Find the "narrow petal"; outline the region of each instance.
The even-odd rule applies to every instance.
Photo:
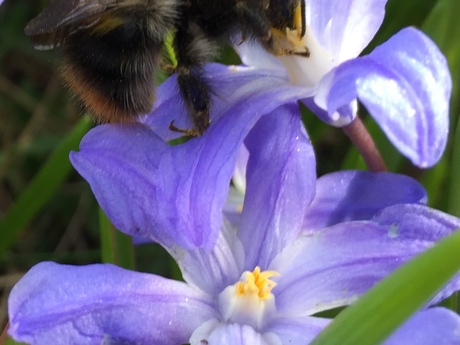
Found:
[[[222,212],[227,198],[230,181],[235,168],[237,154],[245,137],[263,115],[269,114],[281,104],[294,102],[296,93],[292,92],[290,87],[285,87],[284,91],[277,88],[267,93],[263,90],[252,90],[252,94],[243,93],[240,100],[220,115],[202,137],[191,140],[184,144],[173,147],[172,160],[168,164],[168,168],[171,172],[170,180],[174,180],[176,201],[176,208],[179,213],[178,223],[175,229],[187,229],[189,238],[193,238],[193,244],[210,250],[215,243],[222,221]],[[260,145],[264,145],[267,139],[261,139]],[[297,110],[297,120],[301,121]]]
[[[438,161],[445,148],[449,123],[448,110],[451,88],[451,79],[445,58],[432,41],[417,29],[407,28],[394,35],[391,39],[377,48],[368,56],[351,60],[339,66],[321,81],[315,101],[320,106],[328,110],[332,122],[342,123],[344,119],[334,117],[336,112],[357,98],[361,101],[378,123],[395,146],[415,164],[421,167],[429,167]]]
[[[179,247],[173,248],[169,251],[175,259],[181,270],[183,278],[189,285],[197,287],[212,296],[216,296],[226,287],[233,284],[238,281],[240,276],[243,271],[244,257],[244,252],[243,247],[236,235],[236,229],[231,226],[229,222],[224,221],[216,244],[213,249],[209,251],[201,248],[187,251]]]
[[[239,74],[240,68],[225,68],[228,78],[221,81],[221,88],[216,91],[217,95],[215,105],[217,109],[212,124],[203,136],[173,147],[168,146],[144,126],[134,124],[125,126],[105,125],[92,130],[82,141],[80,152],[71,154],[71,160],[75,167],[90,184],[99,202],[112,221],[121,231],[140,237],[149,236],[169,248],[176,244],[188,249],[199,247],[211,249],[215,244],[222,221],[222,212],[228,193],[228,186],[235,167],[236,155],[243,140],[261,116],[271,112],[281,104],[295,102],[298,97],[298,89],[288,86],[277,77],[267,76],[261,79],[254,79],[255,72]],[[169,115],[168,107],[182,102],[177,94],[166,100],[163,99],[160,108],[144,122],[157,131],[155,116]],[[230,103],[220,97],[237,86]],[[160,131],[160,135],[167,137],[165,133]],[[224,86],[232,86],[227,91]],[[186,125],[176,122],[176,126]]]
[[[228,66],[217,64],[207,64],[205,68],[205,77],[212,88],[211,101],[211,128],[219,118],[227,116],[232,113],[227,111],[236,104],[270,92],[271,101],[277,102],[278,105],[287,102],[292,102],[303,95],[303,99],[313,94],[306,94],[303,88],[289,87],[287,76],[282,68],[277,73],[270,69],[256,69],[252,67],[236,66]],[[178,88],[176,75],[173,75],[158,87],[156,100],[151,113],[141,120],[146,124],[158,135],[165,140],[170,140],[176,138],[182,134],[169,130],[169,124],[173,121],[178,128],[193,128],[192,122]],[[272,107],[268,101],[266,105],[257,104],[256,110],[264,115]]]
[[[211,294],[216,294],[228,285],[238,280],[246,257],[246,266],[263,265],[263,260],[269,260],[291,239],[297,237],[301,227],[303,213],[314,193],[315,165],[313,150],[301,124],[297,106],[293,105],[278,109],[258,123],[247,139],[252,159],[249,164],[249,188],[246,208],[248,210],[237,235],[253,246],[261,239],[257,238],[259,229],[263,232],[264,244],[259,245],[264,258],[253,256],[254,247],[247,246],[246,255],[242,249],[242,241],[235,237],[236,229],[226,223],[223,224],[216,246],[210,251],[199,249],[191,251],[186,251],[176,248],[170,251],[182,269],[184,280]],[[277,190],[277,199],[271,199],[272,190]],[[256,212],[261,217],[254,217],[252,212]],[[283,224],[283,230],[279,231],[279,224]],[[260,178],[264,178],[264,184],[259,183]],[[289,203],[284,202],[287,198]],[[268,164],[271,168],[267,169]]]
[[[249,159],[247,169],[247,187],[241,222],[238,235],[245,247],[246,259],[245,269],[253,270],[258,264],[264,270],[272,259],[288,242],[297,237],[301,229],[305,210],[312,199],[315,191],[316,171],[315,156],[309,139],[303,128],[296,104],[292,104],[277,109],[257,124],[248,136],[245,143],[249,151]]]
[[[279,58],[269,53],[259,44],[255,42],[251,41],[247,41],[240,44],[235,44],[234,48],[237,52],[243,64],[250,67],[256,67],[254,68],[270,71],[271,74],[278,75],[285,78],[287,84],[288,80],[288,75],[286,70],[284,66],[281,62]]]
[[[304,231],[314,231],[346,221],[357,220],[369,220],[384,208],[395,204],[406,203],[425,203],[427,199],[426,191],[418,182],[407,176],[390,173],[374,173],[363,171],[343,171],[323,176],[317,180],[315,197],[306,212],[304,224]]]
[[[80,267],[54,264],[49,261],[34,266],[14,287],[9,298],[10,334],[14,339],[32,344],[100,344],[104,341],[108,343],[169,344],[174,345],[186,343],[195,328],[208,319],[215,317],[215,311],[211,299],[204,294],[187,286],[183,283],[166,279],[158,276],[128,271],[112,265],[92,265]]]
[[[444,308],[433,308],[416,313],[405,323],[388,339],[384,343],[384,345],[418,344],[419,345],[460,344],[460,317],[452,311]]]
[[[371,40],[379,28],[384,19],[386,0],[337,0],[321,1],[305,0],[306,6],[306,23],[310,28],[315,38],[322,47],[331,53],[336,65],[343,61],[358,56]]]
[[[276,295],[277,305],[281,311],[302,315],[308,315],[350,303],[401,264],[430,247],[437,241],[457,229],[460,225],[459,219],[434,211],[423,205],[397,205],[388,208],[370,222],[356,222],[342,223],[315,233],[309,236],[304,236],[286,247],[268,268],[280,273],[279,284],[272,290]],[[433,301],[435,303],[460,288],[460,280],[457,276],[452,282],[443,289]]]
[[[314,339],[316,335],[320,333],[328,324],[332,320],[323,318],[306,316],[308,317],[301,317],[289,319],[287,318],[277,319],[272,326],[268,327],[267,331],[276,334],[283,344],[307,344]]]

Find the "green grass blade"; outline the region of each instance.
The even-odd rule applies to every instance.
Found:
[[[7,337],[4,343],[0,343],[0,345],[25,345],[27,344],[23,343],[16,342],[12,339],[8,337],[8,339]]]
[[[444,193],[442,201],[444,201],[443,208],[453,215],[460,216],[460,179],[458,178],[460,173],[460,125],[459,121],[460,107],[460,44],[460,22],[458,19],[458,14],[460,10],[460,1],[456,0],[439,0],[421,28],[432,37],[446,56],[448,61],[453,81],[453,86],[450,112],[452,125],[451,126],[451,133],[455,130],[455,135],[454,140],[450,140],[448,149],[449,155],[450,170],[445,176],[445,182],[438,186],[446,186],[447,193]],[[459,298],[458,294],[454,294],[446,303],[450,308],[459,312],[460,308]],[[438,166],[433,169],[439,169]]]
[[[26,189],[18,198],[10,209],[0,221],[0,232],[1,236],[0,247],[0,257],[2,257],[4,252],[16,239],[33,218],[49,200],[53,195],[72,170],[72,167],[68,157],[70,151],[77,149],[81,139],[91,126],[91,121],[87,118],[83,118],[72,131],[55,149]]]
[[[111,223],[102,209],[99,209],[99,218],[101,241],[101,246],[102,262],[107,263],[112,263],[125,268],[134,270],[134,251],[131,237],[117,230]]]
[[[423,30],[432,37],[446,55],[452,75],[453,83],[453,90],[451,104],[451,117],[453,125],[452,128],[455,132],[453,146],[451,166],[448,192],[449,193],[447,211],[456,216],[460,216],[460,180],[458,177],[460,173],[460,124],[458,121],[460,111],[460,44],[460,22],[458,19],[458,14],[460,10],[460,1],[456,0],[440,0],[427,19],[423,26]]]
[[[458,251],[460,247],[460,230],[440,241],[436,245],[399,268],[392,274],[377,284],[355,303],[340,313],[336,318],[319,336],[315,338],[311,345],[372,345],[381,343],[390,335],[407,319],[428,301],[441,287],[445,285],[452,276],[460,270],[460,256]]]
[[[460,112],[460,31],[460,22],[458,16],[460,12],[460,1],[456,0],[440,0],[428,17],[422,27],[423,31],[427,33],[438,45],[447,58],[453,80],[453,88],[451,106],[451,115],[457,117]]]
[[[460,161],[460,122],[458,122],[457,127],[456,133],[454,139],[454,144],[452,158],[452,162],[450,174],[449,189],[449,199],[448,212],[458,217],[460,217]]]

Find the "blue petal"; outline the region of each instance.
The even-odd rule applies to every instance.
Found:
[[[396,205],[385,209],[373,218],[372,220],[385,227],[400,239],[407,240],[428,247],[451,233],[455,230],[460,229],[460,219],[450,215],[423,205],[410,204],[408,205]],[[448,297],[453,293],[460,290],[460,272],[431,300],[430,304],[435,304]]]
[[[168,154],[169,146],[153,134],[147,127],[137,124],[133,124],[125,127],[114,125],[104,125],[94,128],[85,136],[80,144],[80,152],[70,154],[71,161],[75,168],[89,183],[99,203],[115,226],[122,231],[130,235],[142,238],[148,238],[165,243],[171,243],[171,237],[169,233],[161,234],[164,227],[161,219],[157,216],[163,212],[167,215],[171,214],[165,210],[167,204],[161,209],[162,204],[156,200],[163,182],[157,175],[162,155]]]
[[[436,242],[460,227],[460,220],[422,205],[395,205],[386,209],[371,221],[341,223],[308,236],[303,236],[286,247],[274,260],[269,269],[280,273],[278,284],[273,290],[276,296],[278,310],[293,315],[309,315],[353,302],[356,297],[363,293],[401,264],[430,247]],[[460,288],[460,278],[457,277],[441,291],[432,302],[436,302]]]
[[[14,339],[36,345],[63,344],[101,344],[103,340],[108,343],[169,344],[174,345],[186,343],[195,328],[208,319],[215,317],[216,312],[212,301],[203,293],[189,287],[183,283],[148,274],[139,273],[125,270],[112,265],[92,265],[80,267],[54,264],[49,261],[34,266],[14,287],[9,298],[10,333]]]
[[[248,91],[239,90],[240,100],[218,115],[209,128],[202,137],[191,140],[186,143],[173,147],[171,161],[167,163],[167,171],[171,171],[172,176],[177,176],[173,190],[177,196],[176,206],[179,213],[179,219],[184,218],[187,222],[177,224],[173,230],[180,229],[186,229],[195,236],[193,244],[208,249],[212,248],[215,242],[222,223],[222,212],[227,198],[230,181],[235,168],[237,154],[243,141],[252,127],[257,123],[262,116],[269,114],[281,104],[288,103],[293,103],[298,95],[290,86],[280,89],[276,87],[271,90],[261,88],[253,89],[252,81],[247,81],[251,84]],[[260,145],[264,145],[267,140],[263,139]]]
[[[211,330],[206,330],[202,332],[196,332],[192,337],[190,341],[190,345],[201,345],[205,344],[216,345],[270,345],[274,343],[266,340],[263,336],[248,325],[242,325],[234,323],[235,324],[218,324]]]
[[[246,193],[238,236],[245,247],[246,258],[245,269],[253,270],[257,264],[264,270],[272,259],[285,245],[298,236],[302,226],[304,212],[311,201],[315,192],[316,172],[315,158],[312,146],[300,120],[300,115],[296,104],[280,107],[257,123],[245,141],[246,146],[249,151],[249,159],[247,169],[247,184]]]
[[[218,96],[234,93],[229,99],[216,97],[213,123],[203,136],[170,148],[151,131],[144,126],[133,124],[121,126],[112,125],[100,126],[92,131],[83,139],[80,153],[71,153],[71,160],[75,167],[90,184],[99,202],[111,220],[121,231],[140,237],[148,236],[169,248],[174,244],[190,249],[197,247],[211,249],[216,241],[222,220],[222,212],[228,192],[228,187],[235,165],[236,155],[244,138],[261,116],[271,112],[281,104],[295,102],[299,95],[299,89],[288,86],[280,78],[242,68],[225,68],[213,64],[213,68],[220,70],[228,78],[214,81],[222,87],[215,90]],[[145,123],[164,137],[169,137],[165,131],[154,125],[157,117],[169,116],[168,107],[173,110],[181,101],[176,93],[161,103],[155,114],[145,119]],[[187,128],[179,122],[175,122],[177,126]],[[185,114],[175,114],[183,119]],[[168,82],[168,88],[175,83]]]
[[[351,58],[355,58],[364,49],[374,36],[383,21],[385,13],[385,8],[386,0],[331,0],[325,1],[305,0],[306,6],[306,22],[321,47],[329,51],[332,55],[336,64]]]
[[[223,289],[239,280],[240,276],[243,271],[244,255],[243,247],[236,235],[235,229],[231,227],[228,222],[224,222],[221,228],[216,244],[212,250],[206,250],[199,248],[192,250],[184,250],[180,248],[171,248],[170,253],[175,259],[181,270],[183,279],[190,285],[196,287],[212,296],[217,296]]]
[[[305,316],[307,317],[285,318],[276,319],[271,326],[268,327],[267,331],[275,333],[280,339],[283,344],[307,344],[314,339],[314,337],[322,331],[328,324],[332,320],[323,318]]]
[[[254,107],[249,106],[254,112],[256,117],[265,114],[284,102],[295,102],[296,99],[310,96],[302,88],[289,85],[286,74],[280,73],[275,73],[271,70],[254,69],[249,67],[235,66],[226,66],[218,64],[207,64],[205,68],[205,77],[212,89],[211,112],[211,129],[219,118],[228,116],[233,117],[231,108],[237,104],[262,96],[269,92],[266,104],[258,104]],[[142,120],[158,135],[166,141],[176,138],[181,135],[168,129],[172,120],[178,128],[192,128],[193,126],[184,102],[178,90],[176,75],[173,75],[158,87],[157,96],[152,112]]]
[[[442,308],[432,308],[417,313],[413,316],[405,323],[388,339],[384,343],[384,345],[399,345],[406,344],[429,345],[437,345],[442,344],[451,345],[460,344],[460,316],[450,310]]]
[[[427,198],[425,190],[418,182],[407,176],[388,173],[374,173],[363,171],[343,171],[323,176],[317,180],[315,197],[306,212],[304,226],[304,231],[319,230],[326,227],[346,221],[370,219],[385,207],[402,203],[425,203]]]
[[[388,41],[377,48],[368,56],[348,61],[339,66],[321,81],[315,102],[320,95],[327,95],[327,109],[330,116],[357,98],[363,103],[395,146],[415,164],[421,167],[429,167],[437,162],[444,150],[447,138],[449,119],[448,109],[451,90],[451,80],[446,59],[432,41],[422,33],[411,27],[400,31]],[[331,118],[331,122],[343,123],[344,119]]]

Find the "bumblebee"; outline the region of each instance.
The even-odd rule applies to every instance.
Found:
[[[277,56],[295,54],[308,57],[308,49],[300,42],[305,32],[304,14],[305,10],[303,0],[52,0],[50,4],[26,26],[25,32],[31,39],[36,49],[50,49],[61,46],[63,51],[62,75],[65,82],[100,122],[128,122],[151,110],[155,97],[154,76],[161,63],[162,51],[166,36],[172,32],[174,36],[173,43],[178,62],[176,68],[178,86],[193,121],[194,129],[178,129],[171,122],[170,129],[192,136],[200,136],[208,127],[210,122],[209,115],[211,107],[211,87],[204,74],[203,66],[212,56],[216,42],[229,41],[238,33],[244,40],[255,40],[269,52]]]

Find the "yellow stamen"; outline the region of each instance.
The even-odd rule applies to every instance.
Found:
[[[261,272],[259,267],[257,266],[252,273],[250,272],[245,272],[245,281],[241,281],[236,284],[236,292],[239,297],[244,295],[255,294],[261,299],[268,299],[271,295],[271,291],[277,284],[270,279],[271,277],[280,275],[274,271],[267,271]]]
[[[219,296],[219,308],[224,321],[250,325],[255,329],[261,329],[276,313],[275,297],[272,293],[272,289],[277,285],[271,278],[280,275],[274,271],[262,271],[257,266],[252,272],[248,271],[244,272],[237,283],[229,286],[223,290]]]

